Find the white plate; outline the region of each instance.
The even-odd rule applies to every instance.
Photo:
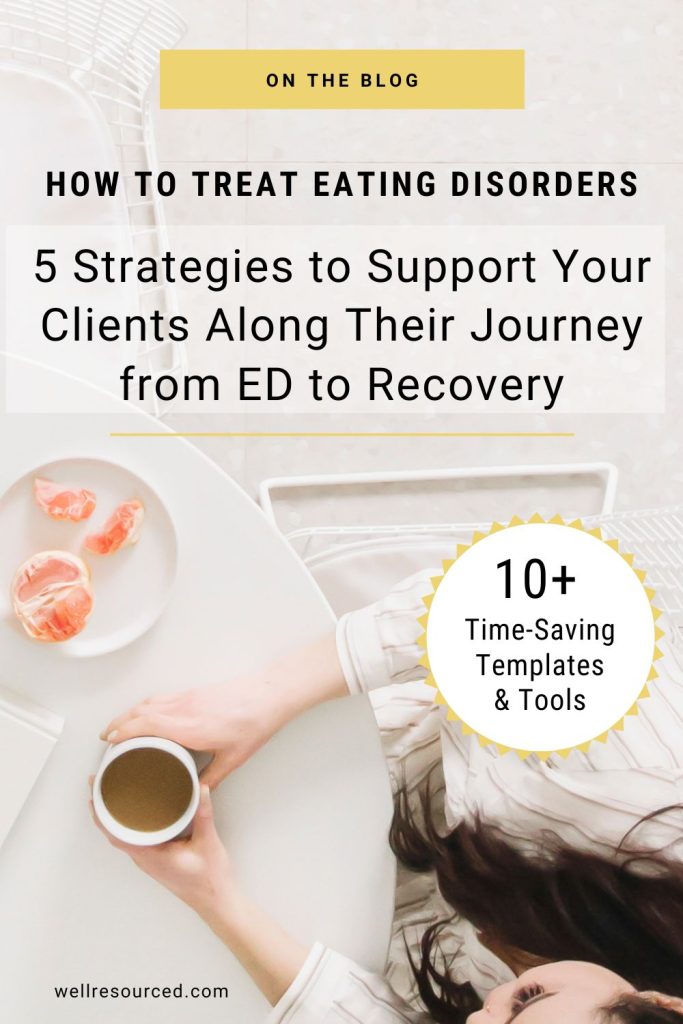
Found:
[[[13,613],[9,592],[14,575],[21,564],[35,553],[46,550],[65,550],[81,556],[91,569],[94,594],[94,609],[84,631],[72,640],[52,645],[39,645],[71,656],[88,657],[112,652],[127,645],[149,630],[162,613],[170,595],[176,574],[178,550],[176,533],[168,510],[156,492],[136,474],[119,464],[97,458],[64,458],[35,468],[16,481],[0,499],[0,628],[22,633],[28,643],[39,644],[26,635]],[[83,542],[87,534],[98,531],[120,502],[134,498],[143,501],[146,514],[138,543],[108,556],[99,556],[83,550]],[[90,519],[80,523],[54,521],[36,505],[32,486],[37,476],[70,486],[85,487],[95,492],[98,506]]]

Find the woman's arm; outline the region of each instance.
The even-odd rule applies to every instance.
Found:
[[[201,791],[200,805],[194,821],[192,836],[155,847],[133,847],[113,839],[100,825],[91,806],[93,819],[112,845],[128,854],[138,867],[168,889],[195,911],[234,954],[270,1002],[275,1005],[292,984],[305,962],[310,950],[296,940],[242,894],[234,880],[228,855],[215,829],[209,790],[204,784]]]
[[[201,915],[217,936],[233,953],[271,1004],[275,1005],[290,987],[299,974],[311,950],[298,942],[264,912],[242,896],[237,896],[230,906],[220,907],[216,906]]]
[[[346,1024],[350,1021],[363,1021],[369,1024],[417,1024],[423,1020],[422,1015],[414,1013],[396,994],[381,975],[371,974],[350,960],[319,945],[309,949],[291,936],[243,894],[234,880],[228,855],[215,830],[208,787],[202,786],[200,804],[190,839],[181,839],[156,847],[132,847],[113,839],[98,823],[91,805],[93,818],[113,846],[127,853],[140,868],[192,908],[234,954],[272,1005],[281,1004],[268,1020],[299,1024]]]
[[[260,671],[219,684],[183,692],[152,697],[114,719],[100,735],[113,744],[135,736],[154,735],[168,738],[195,750],[213,753],[213,759],[201,777],[212,789],[243,763],[286,724],[302,712],[325,701],[396,683],[421,679],[426,673],[419,663],[423,653],[417,642],[423,628],[417,620],[424,611],[423,596],[432,591],[431,577],[439,570],[430,570],[402,582],[382,601],[342,617],[336,633],[272,662]]]
[[[113,720],[102,733],[102,738],[114,743],[137,736],[154,735],[166,737],[194,750],[211,752],[215,756],[201,777],[211,789],[243,763],[287,723],[309,708],[333,699],[350,695],[337,653],[336,636],[332,635],[276,660],[253,674],[236,678],[226,683],[213,685],[175,694],[163,694],[150,698]]]

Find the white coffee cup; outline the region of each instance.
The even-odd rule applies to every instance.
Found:
[[[92,795],[94,809],[97,817],[106,830],[115,838],[125,843],[136,846],[150,846],[157,845],[179,837],[191,824],[198,809],[200,797],[200,785],[196,763],[189,751],[175,742],[160,737],[144,736],[127,740],[107,748],[94,780]],[[133,750],[138,749],[154,749],[164,751],[177,758],[187,770],[192,782],[192,795],[187,808],[179,819],[164,829],[149,832],[132,829],[122,824],[110,813],[103,799],[101,787],[103,777],[106,770],[116,759]]]

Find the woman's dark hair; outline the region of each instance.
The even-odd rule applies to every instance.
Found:
[[[653,1004],[652,1002],[637,995],[630,995],[622,998],[603,1011],[603,1017],[600,1024],[681,1024],[683,1016],[675,1010],[667,1007]]]
[[[654,990],[683,997],[683,864],[631,846],[632,833],[609,855],[575,849],[546,832],[524,851],[498,828],[476,819],[458,824],[452,831],[441,835],[435,823],[434,804],[429,784],[425,785],[416,810],[405,789],[398,792],[389,841],[401,864],[416,872],[434,871],[442,894],[452,908],[487,936],[494,947],[518,952],[531,963],[573,960],[590,962],[612,970],[640,990]],[[420,998],[437,1024],[460,1024],[481,1004],[471,986],[455,983],[439,950],[439,936],[445,921],[431,927],[422,938],[419,962],[412,963]],[[683,1017],[674,1011],[659,1008],[641,999],[623,1000],[607,1011],[606,1024],[647,1024],[664,1021],[681,1024]],[[682,808],[666,808],[649,818]]]

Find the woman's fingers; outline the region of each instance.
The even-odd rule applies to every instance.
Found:
[[[106,740],[114,733],[119,731],[124,724],[132,719],[161,708],[167,709],[180,703],[182,694],[165,694],[149,697],[112,720],[100,734],[101,740]]]
[[[100,739],[106,740],[120,729],[121,725],[133,718],[138,716],[141,712],[141,705],[136,705],[115,718],[104,728],[100,734]]]
[[[193,840],[201,840],[215,835],[215,828],[213,816],[213,810],[209,788],[206,784],[202,784],[200,788],[200,799],[198,809],[194,821],[192,835]]]
[[[215,755],[210,762],[200,773],[200,780],[202,784],[206,786],[211,790],[215,788],[222,780],[222,776],[220,771],[218,755]]]
[[[227,776],[234,766],[228,756],[226,752],[218,752],[204,768],[200,774],[200,781],[211,790],[214,790]]]
[[[123,721],[117,725],[104,737],[108,742],[117,744],[125,740],[146,735],[158,736],[183,743],[184,725],[182,720],[151,708]]]

